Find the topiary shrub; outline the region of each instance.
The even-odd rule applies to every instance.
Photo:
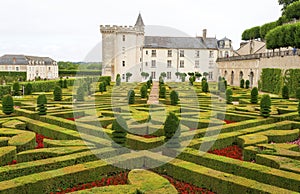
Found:
[[[207,81],[205,80],[203,81],[202,82],[202,92],[206,92],[205,93],[209,92],[209,86]]]
[[[151,87],[151,81],[149,79],[147,82],[147,88],[150,89]]]
[[[160,85],[159,92],[159,98],[166,98],[166,88],[163,84],[161,87]]]
[[[14,112],[14,102],[12,96],[8,94],[8,95],[3,96],[2,101],[2,110],[4,114],[9,115]]]
[[[289,99],[289,91],[288,86],[284,85],[282,89],[282,98],[285,99]]]
[[[244,79],[241,79],[240,82],[240,88],[244,88],[245,87],[245,83]]]
[[[142,98],[146,98],[147,96],[147,85],[145,84],[143,84],[140,90],[141,99]]]
[[[269,95],[268,94],[264,94],[266,95],[263,95],[260,103],[260,112],[262,116],[266,118],[270,116],[271,108],[271,99]]]
[[[121,83],[121,79],[120,74],[117,74],[116,79],[116,86],[120,86]]]
[[[245,84],[245,88],[248,89],[249,89],[250,85],[250,81],[248,80],[246,80]]]
[[[180,75],[182,83],[183,82],[185,82],[185,79],[187,75],[186,73],[181,73]]]
[[[127,98],[128,96],[128,104],[134,104],[135,102],[135,94],[134,90],[129,90],[128,93]]]
[[[192,86],[196,79],[197,78],[193,75],[189,77],[189,82],[191,86]]]
[[[99,84],[99,92],[103,93],[104,91],[104,84],[105,83],[101,82]]]
[[[259,88],[255,87],[251,90],[251,103],[253,104],[257,104],[258,102],[258,89]]]
[[[296,97],[299,101],[300,99],[300,88],[299,86],[296,90]]]
[[[232,97],[233,93],[231,89],[227,89],[225,93],[226,95],[226,103],[228,104],[232,104],[233,98]]]
[[[45,115],[47,114],[46,110],[47,111],[46,105],[47,103],[47,99],[45,94],[42,94],[38,96],[37,100],[38,114],[41,115]]]
[[[118,115],[114,121],[112,123],[112,139],[113,139],[115,143],[112,143],[112,147],[119,147],[118,145],[122,146],[124,147],[126,143],[126,138],[128,127],[126,122],[122,116],[120,115]]]
[[[84,101],[85,90],[81,85],[77,90],[76,100],[79,101]]]
[[[174,90],[172,90],[170,94],[171,105],[177,105],[179,100],[179,98],[178,93]]]
[[[54,101],[61,101],[62,99],[62,89],[58,86],[57,85],[54,89],[53,93],[54,99]]]
[[[25,86],[24,90],[24,94],[27,95],[33,94],[32,93],[33,88],[31,83],[27,83]]]
[[[164,140],[166,144],[166,147],[171,148],[180,148],[179,138],[180,134],[180,129],[179,120],[177,116],[172,112],[170,112],[165,122],[164,126],[164,130],[165,138]]]
[[[68,88],[68,86],[67,79],[64,79],[63,84],[63,88]]]
[[[19,96],[20,94],[20,86],[19,82],[15,82],[13,85],[13,95],[15,96]]]
[[[63,80],[61,76],[60,79],[58,83],[58,84],[62,89],[63,87]]]

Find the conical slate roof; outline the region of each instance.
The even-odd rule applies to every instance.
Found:
[[[141,14],[139,13],[135,26],[140,26],[144,27],[145,26],[142,18]]]

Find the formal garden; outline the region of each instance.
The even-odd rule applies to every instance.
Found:
[[[218,83],[208,83],[205,78],[198,82],[192,77],[189,82],[164,82],[163,77],[158,83],[151,80],[141,83],[121,83],[119,77],[114,81],[107,77],[94,77],[61,79],[54,81],[16,82],[12,85],[1,86],[0,91],[2,111],[0,113],[0,193],[14,194],[19,193],[134,193],[294,193],[300,192],[300,144],[299,133],[300,125],[299,109],[300,88],[292,79],[294,74],[290,71],[289,82],[275,70],[265,70],[262,81],[257,88],[237,87],[227,86],[226,80],[220,78]],[[152,103],[148,101],[151,95],[152,87],[158,87],[159,103]],[[267,82],[281,84],[277,88]],[[275,78],[274,74],[280,76]]]

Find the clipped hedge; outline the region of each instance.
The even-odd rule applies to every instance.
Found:
[[[0,166],[6,165],[10,162],[15,159],[16,155],[16,147],[14,146],[7,146],[5,147],[0,147]]]
[[[85,76],[99,76],[103,73],[102,72],[101,70],[59,70],[59,75],[60,77],[69,76],[80,76],[78,77]]]
[[[281,88],[282,82],[282,71],[281,69],[269,68],[264,68],[263,70],[262,68],[261,81],[262,86],[261,90],[265,92],[271,92],[269,93],[279,94]]]

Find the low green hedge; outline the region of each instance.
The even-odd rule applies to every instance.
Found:
[[[0,147],[0,166],[6,165],[10,162],[16,158],[16,147],[14,146],[8,146],[4,147]]]
[[[34,149],[35,147],[36,140],[36,136],[35,133],[27,131],[24,131],[24,132],[10,138],[8,142],[8,145],[12,146],[16,146],[17,150],[17,152],[19,152],[27,150]]]

